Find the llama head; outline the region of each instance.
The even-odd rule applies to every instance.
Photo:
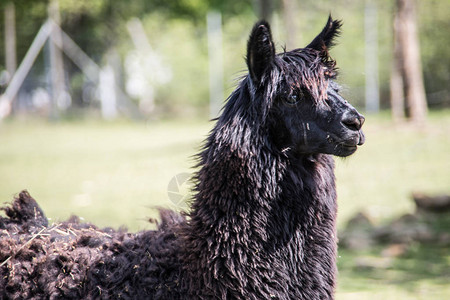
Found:
[[[330,58],[328,51],[334,44],[334,39],[338,34],[342,23],[329,17],[327,24],[322,31],[307,47],[276,54],[269,24],[264,21],[257,23],[252,30],[248,43],[247,52],[248,78],[252,96],[253,105],[264,107],[258,114],[263,115],[271,141],[281,151],[296,155],[308,155],[320,153],[331,154],[344,157],[353,154],[359,145],[363,144],[365,139],[361,128],[365,120],[363,116],[339,94],[339,86],[334,80],[337,75],[335,61]]]

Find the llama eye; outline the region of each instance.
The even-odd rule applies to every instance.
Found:
[[[294,93],[284,98],[284,101],[288,104],[293,105],[299,102],[303,96],[303,94],[300,90],[299,92]]]
[[[292,95],[288,96],[285,100],[288,104],[294,104],[298,102],[298,96],[296,95]]]

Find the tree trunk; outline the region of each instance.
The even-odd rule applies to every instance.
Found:
[[[13,2],[11,2],[6,5],[4,12],[5,36],[5,63],[6,69],[8,73],[8,84],[16,72],[17,66],[16,43],[16,37],[15,14],[15,7]],[[11,103],[15,99],[10,99]]]
[[[271,20],[273,8],[273,1],[271,0],[257,0],[258,10],[259,14],[259,18],[267,21],[270,22]]]
[[[5,63],[10,79],[14,74],[17,68],[16,47],[16,39],[15,16],[15,7],[13,2],[10,2],[5,8],[5,59]]]
[[[397,0],[397,8],[394,27],[394,33],[395,41],[394,45],[398,44],[398,55],[394,55],[394,68],[400,71],[403,85],[402,87],[405,96],[406,112],[411,121],[415,123],[422,123],[426,120],[427,108],[425,92],[422,73],[422,68],[420,58],[420,50],[417,31],[415,1],[413,0]],[[401,84],[396,75],[395,70],[390,74],[394,76],[391,79],[391,87]],[[391,91],[391,96],[399,96],[398,91]],[[391,99],[394,102],[399,99]],[[393,110],[398,109],[393,106]]]
[[[64,68],[62,52],[56,45],[62,45],[62,38],[60,32],[52,29],[51,35],[51,39],[49,40],[50,54],[51,82],[52,98],[51,119],[58,119],[58,106],[64,101],[62,97],[65,97],[65,91]],[[50,18],[59,26],[60,24],[60,18],[59,5],[58,0],[51,0],[48,7],[48,13]]]
[[[391,65],[390,86],[390,97],[391,105],[392,117],[395,122],[400,122],[404,121],[405,117],[405,103],[403,86],[404,86],[402,74],[403,74],[402,65],[402,58],[399,39],[400,30],[399,25],[399,17],[397,12],[394,17],[393,32],[394,37],[393,42],[393,57]]]
[[[298,44],[296,40],[297,38],[297,30],[296,17],[297,19],[296,0],[282,0],[283,12],[283,16],[286,33],[286,47],[288,50],[292,49]]]
[[[379,113],[379,89],[378,54],[378,32],[377,28],[378,22],[378,9],[376,4],[374,1],[366,0],[364,21],[365,41],[365,106],[368,113]]]

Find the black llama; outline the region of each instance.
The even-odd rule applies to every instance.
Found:
[[[269,25],[264,20],[255,25],[248,40],[247,59],[249,75],[244,77],[229,98],[199,157],[195,194],[190,212],[185,216],[162,209],[159,230],[131,233],[97,228],[93,225],[78,222],[75,217],[66,222],[49,226],[43,212],[27,192],[22,192],[11,205],[4,208],[7,217],[0,217],[0,297],[14,299],[228,299],[333,299],[336,277],[336,232],[335,225],[337,208],[333,155],[344,157],[353,154],[365,142],[361,127],[365,120],[339,93],[339,86],[335,83],[336,67],[328,52],[342,24],[330,17],[324,29],[307,47],[276,54]]]

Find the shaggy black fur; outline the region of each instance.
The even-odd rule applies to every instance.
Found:
[[[328,50],[339,31],[340,22],[329,19],[325,28],[308,47],[276,55],[269,25],[261,21],[254,26],[248,42],[247,61],[249,72],[229,98],[199,157],[199,168],[192,208],[186,217],[163,209],[158,230],[135,233],[99,229],[92,225],[79,223],[75,218],[61,224],[49,226],[43,212],[27,192],[22,192],[10,207],[4,208],[8,217],[0,218],[0,294],[1,298],[66,299],[292,299],[333,299],[336,271],[336,234],[335,223],[337,209],[333,155],[349,156],[365,141],[360,129],[365,119],[338,94],[338,86],[332,81],[336,75],[335,62],[328,57]]]

